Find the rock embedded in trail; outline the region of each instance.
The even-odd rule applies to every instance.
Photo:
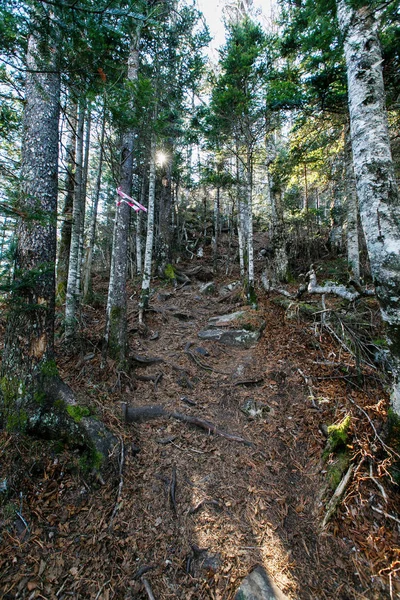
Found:
[[[199,290],[199,293],[205,295],[209,295],[213,294],[216,290],[215,284],[213,280],[202,285],[201,286]]]
[[[255,344],[260,338],[265,327],[265,323],[256,311],[244,310],[210,318],[206,328],[198,333],[198,337],[205,340],[218,341],[223,344],[230,346],[234,346],[248,348]]]
[[[233,600],[288,600],[288,597],[272,582],[264,568],[258,565],[243,581],[236,594]]]

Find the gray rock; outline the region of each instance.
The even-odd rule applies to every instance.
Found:
[[[248,348],[255,344],[259,339],[261,335],[261,331],[233,330],[211,329],[206,329],[199,332],[198,335],[199,339],[216,341],[229,346],[234,346]]]
[[[225,295],[229,293],[235,289],[240,287],[241,286],[241,282],[239,281],[235,281],[231,283],[223,286],[219,289],[219,293],[222,295]]]
[[[229,326],[231,323],[237,320],[242,320],[246,318],[246,311],[236,311],[236,312],[228,314],[218,316],[210,318],[208,324],[209,327],[216,327],[216,328]]]
[[[288,600],[288,598],[272,581],[263,567],[257,566],[243,581],[236,594],[233,600]]]
[[[216,288],[215,289],[215,285],[214,281],[213,281],[203,284],[199,289],[199,293],[205,295],[209,295],[214,293]]]

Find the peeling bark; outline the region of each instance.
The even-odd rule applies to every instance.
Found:
[[[361,221],[365,235],[370,264],[383,319],[387,326],[387,332],[392,359],[392,367],[394,380],[392,394],[392,406],[397,415],[400,415],[400,224],[399,195],[391,153],[386,111],[382,70],[382,55],[378,38],[377,14],[367,6],[355,9],[345,0],[337,0],[338,21],[343,38],[347,71],[351,133],[354,166]]]

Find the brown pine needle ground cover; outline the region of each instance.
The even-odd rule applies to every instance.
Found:
[[[156,599],[231,599],[251,568],[262,563],[290,599],[377,599],[398,597],[400,560],[398,492],[386,475],[388,454],[382,446],[387,399],[375,370],[362,366],[362,378],[351,356],[309,320],[286,320],[285,311],[262,294],[259,312],[267,323],[259,344],[246,350],[198,340],[197,334],[210,317],[239,309],[240,299],[219,303],[219,296],[200,296],[196,283],[187,288],[159,287],[153,298],[151,311],[146,315],[147,332],[137,329],[137,303],[132,289],[129,311],[131,355],[164,359],[150,364],[135,361],[129,372],[117,373],[111,360],[102,370],[100,344],[103,327],[103,308],[84,307],[82,312],[83,340],[78,352],[68,354],[60,342],[58,358],[62,376],[118,437],[123,461],[101,480],[79,468],[80,457],[66,448],[4,432],[0,433],[1,482],[7,480],[7,490],[1,494],[0,594],[1,598],[88,599],[147,599],[144,576]],[[348,442],[354,473],[335,514],[324,531],[320,530],[331,491],[322,499],[328,464],[321,459],[326,442],[323,427],[339,421],[351,414]],[[251,441],[250,447],[164,416],[130,426],[122,421],[122,402],[135,407],[150,405],[208,420],[221,429]],[[254,420],[241,410],[248,403],[265,408]],[[197,347],[207,351],[206,355],[197,352]],[[342,364],[351,366],[344,373]]]

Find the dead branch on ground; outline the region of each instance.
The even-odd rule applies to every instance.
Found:
[[[134,422],[139,423],[147,421],[155,418],[164,417],[173,418],[179,421],[193,425],[206,431],[235,442],[242,443],[247,446],[253,446],[253,443],[245,439],[238,435],[223,431],[210,421],[176,412],[172,412],[166,411],[161,405],[150,405],[139,407],[129,407],[126,403],[122,403],[122,411],[125,422],[130,423]]]

